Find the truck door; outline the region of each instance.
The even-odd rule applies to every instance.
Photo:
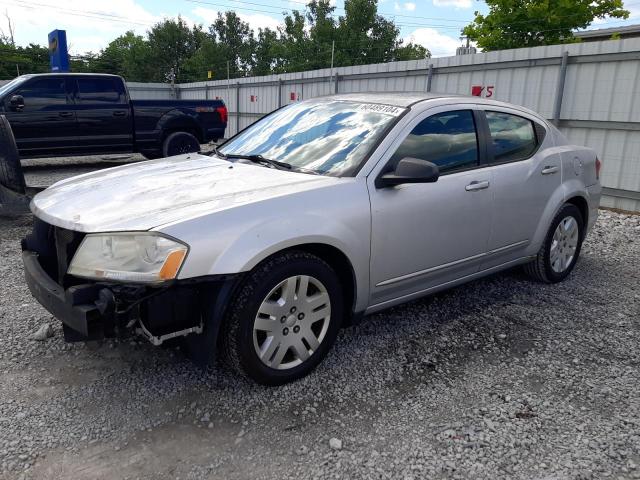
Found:
[[[66,77],[62,76],[33,77],[19,86],[21,87],[5,96],[5,113],[11,125],[16,141],[21,156],[51,156],[67,154],[73,150],[74,138],[76,127],[76,118],[71,99],[71,92]],[[18,101],[11,102],[12,98]]]
[[[133,126],[130,106],[122,80],[116,77],[106,76],[78,76],[75,80],[75,97],[78,126],[78,134],[77,144],[80,149],[89,153],[112,152],[131,152],[133,147]]]

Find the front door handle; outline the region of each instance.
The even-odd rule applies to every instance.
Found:
[[[546,175],[553,174],[557,173],[559,171],[559,167],[555,166],[545,166],[541,172],[542,175]]]
[[[65,118],[69,118],[73,116],[73,112],[59,112],[59,116]]]
[[[118,110],[113,112],[113,116],[119,117],[123,117],[127,115],[127,112],[122,110]]]
[[[465,187],[466,192],[467,191],[476,191],[485,189],[489,188],[490,183],[488,182],[490,181],[474,181]]]

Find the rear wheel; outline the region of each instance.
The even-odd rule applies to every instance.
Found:
[[[163,157],[168,157],[183,154],[197,152],[200,150],[200,144],[197,138],[189,132],[175,132],[170,134],[169,134],[163,143],[162,151]]]
[[[239,289],[231,305],[223,326],[222,337],[222,353],[227,364],[234,370],[251,378],[260,383],[270,385],[280,385],[302,377],[315,368],[326,355],[334,342],[343,318],[343,298],[338,276],[328,264],[316,256],[303,252],[292,251],[269,259],[254,269]]]
[[[544,242],[534,261],[524,266],[526,272],[535,279],[547,283],[558,283],[568,276],[573,269],[579,257],[584,233],[584,221],[578,208],[571,204],[565,204],[558,213],[552,222]]]

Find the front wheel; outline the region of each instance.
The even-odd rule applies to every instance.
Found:
[[[223,326],[222,337],[222,352],[225,362],[235,371],[248,376],[261,384],[278,385],[298,379],[313,370],[327,354],[334,342],[342,322],[343,312],[343,297],[339,279],[334,270],[323,260],[306,252],[292,251],[268,259],[250,272],[233,300]]]
[[[527,274],[540,281],[547,283],[556,283],[565,279],[574,268],[579,256],[584,235],[584,221],[579,209],[575,205],[565,204],[556,215],[548,231],[544,242],[535,259],[524,267]]]

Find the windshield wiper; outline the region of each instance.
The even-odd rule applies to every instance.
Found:
[[[291,164],[284,162],[279,161],[266,158],[259,154],[255,155],[226,154],[222,154],[218,152],[215,153],[225,159],[234,159],[247,160],[252,162],[261,164],[265,165],[269,165],[279,169],[291,170],[293,168]]]

